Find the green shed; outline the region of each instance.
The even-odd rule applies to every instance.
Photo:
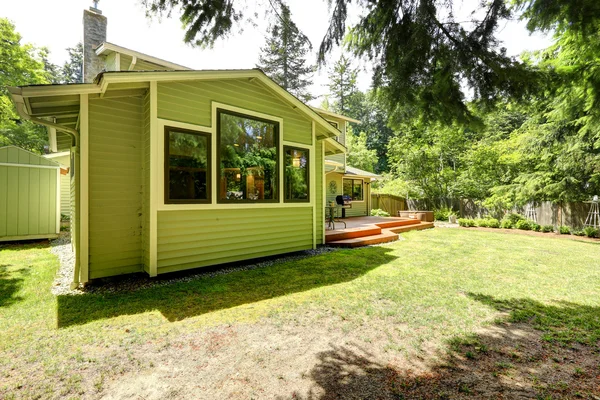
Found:
[[[60,229],[60,166],[56,162],[14,146],[0,147],[0,242],[7,241],[36,239],[53,238],[57,237]]]

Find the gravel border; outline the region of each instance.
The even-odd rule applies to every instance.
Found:
[[[193,270],[172,273],[153,278],[144,273],[131,274],[115,277],[97,279],[91,284],[85,286],[81,285],[73,291],[70,287],[74,271],[74,254],[72,250],[69,233],[62,233],[58,239],[51,241],[51,253],[58,255],[60,266],[53,284],[52,292],[55,296],[64,295],[81,295],[89,293],[101,294],[106,293],[122,293],[169,285],[174,283],[191,281],[229,274],[234,272],[265,268],[275,264],[299,260],[306,258],[337,251],[341,249],[325,246],[321,246],[316,249],[303,251],[284,255],[262,258],[250,264],[242,264],[238,263],[212,267],[206,267]]]

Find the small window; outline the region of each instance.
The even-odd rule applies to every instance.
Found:
[[[343,179],[343,196],[350,196],[353,201],[363,201],[363,179]]]
[[[309,150],[284,146],[285,159],[284,166],[284,201],[289,202],[309,202]]]
[[[218,109],[217,114],[219,186],[218,201],[223,203],[240,202],[278,202],[278,194],[279,126],[277,122],[224,110]]]
[[[210,134],[171,127],[165,127],[165,203],[177,204],[196,203],[210,203]]]

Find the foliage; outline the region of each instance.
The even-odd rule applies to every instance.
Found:
[[[75,47],[66,49],[69,56],[68,60],[63,65],[61,72],[61,83],[83,83],[83,46],[82,42],[78,42]]]
[[[541,231],[545,233],[550,233],[554,232],[554,226],[552,225],[544,225],[541,227]]]
[[[307,90],[311,83],[311,75],[314,68],[307,65],[306,55],[312,47],[306,36],[302,34],[292,20],[289,8],[284,4],[280,4],[280,9],[277,15],[276,22],[269,27],[269,36],[264,47],[262,47],[257,67],[261,69],[279,85],[306,103],[314,97]]]
[[[447,207],[441,207],[443,208],[435,209],[434,212],[434,219],[438,221],[448,221],[448,220],[451,215],[456,215],[456,213],[451,209]]]
[[[531,221],[530,226],[532,231],[540,232],[542,230],[542,226],[539,224],[535,222]]]
[[[372,209],[370,215],[372,216],[389,217],[390,215],[389,213],[381,209]]]
[[[598,237],[599,233],[599,231],[597,228],[591,227],[588,226],[583,229],[584,234],[588,237],[593,238]]]
[[[582,230],[573,230],[572,234],[576,236],[585,236],[585,232]]]
[[[526,230],[532,230],[532,221],[526,220],[520,220],[516,222],[515,226],[517,229]]]
[[[526,219],[523,215],[516,213],[511,213],[506,215],[505,215],[504,219],[508,220],[512,223],[515,224],[520,221],[526,220]]]
[[[567,226],[560,226],[559,229],[559,233],[562,234],[571,234],[571,229]]]
[[[365,132],[362,132],[358,135],[354,135],[352,128],[350,126],[346,133],[346,138],[347,156],[346,161],[348,165],[369,172],[373,172],[377,163],[377,156],[375,150],[369,150],[367,147],[367,136]]]
[[[501,228],[506,229],[512,229],[514,226],[513,222],[509,219],[502,219],[500,223]]]
[[[494,218],[489,218],[487,223],[489,228],[500,228],[500,222],[498,219]]]
[[[459,218],[457,221],[460,227],[475,227],[476,225],[476,224],[475,220],[467,218]]]
[[[333,109],[337,112],[346,115],[355,114],[350,112],[353,97],[358,94],[357,81],[358,69],[352,67],[352,61],[343,54],[342,54],[329,71],[329,83],[328,85],[330,98],[334,100]]]
[[[479,227],[488,227],[488,220],[484,218],[478,218],[474,220],[476,226]]]

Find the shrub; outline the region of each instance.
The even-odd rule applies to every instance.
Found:
[[[538,232],[540,232],[542,230],[542,226],[530,220],[531,230]]]
[[[472,219],[463,218],[459,218],[458,220],[459,226],[464,227],[474,227],[475,225],[475,221]]]
[[[571,232],[570,228],[567,226],[560,226],[559,229],[560,234],[570,234]]]
[[[389,217],[390,215],[389,213],[381,209],[372,209],[371,212],[371,216]]]
[[[475,225],[479,227],[488,227],[488,221],[487,219],[483,219],[479,218],[474,220]]]
[[[509,220],[512,224],[514,226],[516,225],[518,221],[525,221],[526,219],[524,216],[516,213],[510,213],[512,214],[507,214],[504,218],[504,219]]]
[[[585,234],[583,230],[575,230],[571,233],[573,233],[573,235],[578,236],[585,236]]]
[[[518,229],[525,230],[530,230],[532,229],[532,225],[531,221],[525,220],[518,220],[516,223],[515,227]]]
[[[509,219],[503,219],[501,222],[500,226],[505,229],[512,229],[514,225]]]
[[[541,229],[541,231],[545,233],[549,233],[554,232],[554,227],[551,225],[543,225]]]
[[[598,237],[599,230],[596,228],[591,227],[587,226],[589,227],[585,227],[583,231],[586,236],[591,238]]]
[[[488,227],[493,228],[500,228],[500,222],[499,220],[494,218],[490,218],[489,220],[488,218]]]
[[[438,221],[448,221],[450,215],[456,215],[454,211],[451,209],[445,207],[437,210],[434,210],[434,219]]]

